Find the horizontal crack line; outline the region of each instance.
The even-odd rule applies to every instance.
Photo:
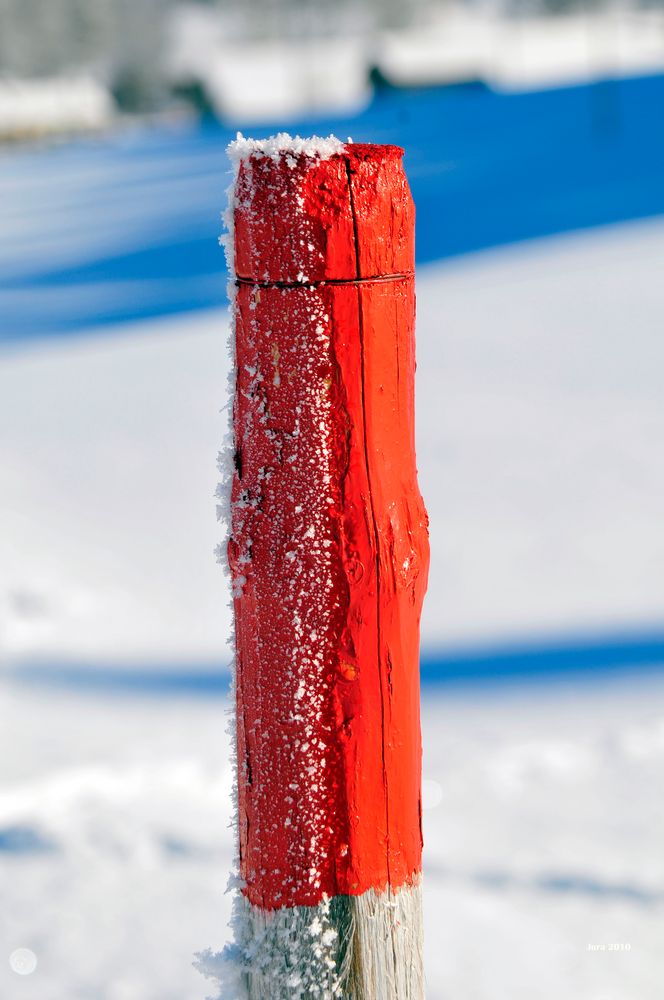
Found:
[[[349,279],[322,279],[314,281],[297,281],[293,282],[283,281],[263,281],[239,276],[235,276],[235,284],[239,286],[244,285],[261,288],[272,288],[287,289],[321,287],[327,285],[347,285],[351,286],[364,284],[392,282],[405,280],[414,278],[414,271],[402,273]]]

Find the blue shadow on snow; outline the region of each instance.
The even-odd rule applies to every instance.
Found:
[[[425,689],[440,686],[484,686],[519,680],[581,680],[590,676],[618,676],[660,672],[664,667],[664,632],[659,631],[648,634],[588,638],[539,644],[533,643],[482,649],[423,653],[420,666],[422,684]],[[227,696],[229,687],[230,664],[214,663],[121,666],[80,663],[50,663],[32,662],[19,665],[10,670],[7,676],[17,683],[59,688],[87,693],[143,694],[157,696]]]
[[[368,108],[352,118],[318,118],[289,123],[290,132],[350,135],[357,141],[394,142],[406,148],[406,165],[417,208],[417,259],[420,264],[503,244],[664,213],[664,76],[651,76],[520,94],[501,94],[482,88],[379,89]],[[47,255],[27,251],[20,267],[0,281],[0,342],[65,334],[96,326],[222,305],[225,301],[224,259],[217,242],[228,169],[224,148],[233,135],[227,127],[210,125],[180,132],[147,130],[129,139],[121,135],[98,142],[79,142],[56,150],[10,154],[0,160],[0,180],[34,172],[37,187],[44,184],[45,159],[55,211],[50,223],[48,210],[35,234],[35,252],[53,225],[53,239],[64,225],[73,228],[75,247],[64,262],[51,263]],[[123,212],[128,217],[117,238],[104,240]],[[250,130],[257,138],[276,130],[274,125]],[[56,205],[61,185],[66,204],[61,213]],[[72,173],[76,176],[75,188],[65,182]]]

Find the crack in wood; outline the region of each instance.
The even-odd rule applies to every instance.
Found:
[[[385,751],[385,696],[383,680],[381,645],[381,580],[380,557],[380,533],[375,508],[372,485],[367,432],[365,383],[366,378],[365,365],[365,337],[362,295],[362,289],[357,287],[358,316],[358,325],[360,340],[361,374],[361,398],[363,425],[363,445],[369,495],[369,500],[375,549],[376,581],[376,636],[381,714],[381,754],[385,800],[386,838],[386,867],[388,879],[386,893],[391,898],[390,847],[390,819],[388,778]],[[346,164],[351,215],[353,223],[356,264],[356,285],[362,282],[357,220],[352,187],[352,174],[349,159]],[[396,942],[394,938],[395,929],[392,923],[390,927],[390,934],[395,983],[398,975]]]
[[[264,281],[242,276],[235,276],[235,282],[236,286],[246,285],[260,289],[274,288],[291,289],[321,288],[327,285],[337,286],[342,285],[355,285],[396,282],[414,278],[414,271],[399,273],[342,279],[322,279],[314,281]]]

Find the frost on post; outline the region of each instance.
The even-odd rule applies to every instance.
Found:
[[[228,216],[233,295],[234,392],[231,478],[219,499],[230,513],[227,547],[235,615],[238,856],[241,890],[236,903],[235,944],[226,952],[239,996],[410,998],[422,996],[420,890],[421,836],[418,656],[419,620],[428,567],[426,515],[416,481],[413,420],[414,332],[413,207],[397,147],[343,145],[335,139],[300,140],[281,135],[261,143],[240,139],[230,148],[235,170]],[[203,962],[209,974],[219,975],[219,964],[210,956]]]

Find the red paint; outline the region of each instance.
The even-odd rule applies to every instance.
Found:
[[[255,158],[239,172],[235,221],[237,275],[259,281],[335,280],[348,283],[289,288],[240,285],[236,305],[237,388],[234,411],[237,454],[229,559],[235,583],[240,838],[241,868],[250,902],[266,908],[319,903],[324,895],[358,894],[372,888],[398,887],[415,879],[421,868],[420,787],[421,756],[418,664],[419,622],[428,569],[426,514],[417,485],[414,449],[414,337],[413,206],[396,147],[350,146],[347,153],[324,161]],[[353,282],[357,278],[403,275],[392,280]]]

